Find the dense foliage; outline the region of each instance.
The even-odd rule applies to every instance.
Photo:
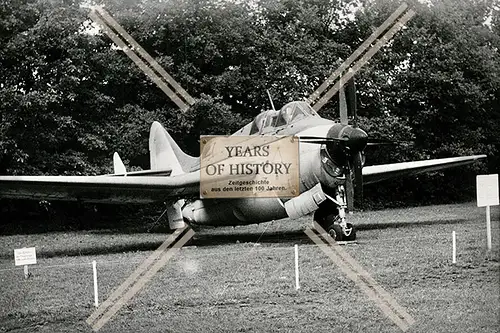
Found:
[[[198,101],[190,112],[182,113],[122,51],[113,46],[110,38],[96,30],[89,18],[88,5],[97,2],[80,0],[0,0],[0,174],[92,175],[111,171],[111,154],[117,150],[131,168],[148,168],[148,128],[153,120],[161,121],[186,151],[197,155],[199,134],[229,134],[269,107],[266,90],[270,90],[277,106],[307,96],[345,59],[400,5],[400,1],[378,0],[266,0],[244,1],[204,0],[124,0],[103,1],[108,12]],[[475,172],[497,172],[499,168],[500,130],[500,3],[496,0],[433,0],[408,2],[418,14],[357,75],[362,127],[373,137],[412,140],[414,144],[388,148],[367,148],[367,163],[372,164],[483,153],[489,155],[488,162],[472,167],[398,180],[379,186],[367,186],[367,200],[374,207],[472,199]],[[322,110],[322,117],[338,118],[336,102],[332,100]]]

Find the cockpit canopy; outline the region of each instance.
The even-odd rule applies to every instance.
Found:
[[[317,116],[316,112],[307,102],[299,101],[295,101],[287,104],[278,111],[270,110],[263,112],[256,117],[251,128],[250,134],[254,134],[261,131],[264,128],[271,127],[281,127],[290,124],[307,117]]]

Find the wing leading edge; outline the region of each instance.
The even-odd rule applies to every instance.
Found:
[[[475,155],[470,156],[447,158],[417,161],[398,163],[369,166],[363,167],[363,184],[369,184],[374,183],[396,177],[419,174],[419,173],[435,171],[443,169],[470,164],[480,159],[486,158],[486,155]]]
[[[200,172],[198,171],[170,177],[133,176],[121,177],[86,176],[0,176],[0,197],[20,199],[38,199],[75,201],[79,200],[87,202],[102,203],[147,203],[163,201],[168,197],[199,193]]]

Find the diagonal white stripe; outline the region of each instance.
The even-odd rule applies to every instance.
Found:
[[[87,323],[90,324],[94,321],[111,305],[113,301],[121,295],[129,286],[133,284],[138,277],[166,250],[186,228],[185,226],[184,228],[178,229],[167,238],[158,249],[157,249],[144,261],[141,264],[108,298],[105,302],[102,303],[100,307],[93,312],[91,316],[87,319]]]
[[[365,40],[347,60],[342,63],[340,67],[314,92],[307,98],[311,104],[316,101],[327,87],[333,83],[333,81],[337,79],[351,64],[353,62],[378,38],[380,34],[384,31],[405,11],[408,6],[406,3],[403,3],[394,13]]]
[[[361,280],[357,273],[350,268],[338,255],[333,252],[329,246],[325,243],[308,227],[305,232],[331,260],[339,267],[341,271],[357,285],[382,311],[395,324],[404,332],[408,330],[409,324],[404,321],[388,306],[384,302],[365,282]]]
[[[92,327],[94,331],[97,331],[104,325],[136,294],[142,289],[145,285],[173,256],[179,252],[180,248],[186,244],[189,239],[191,239],[194,234],[194,230],[189,229],[185,235],[178,241],[166,252],[162,256],[141,278],[137,280],[135,284],[120,298],[112,306]]]
[[[388,292],[384,290],[368,272],[362,268],[362,266],[344,250],[340,247],[328,233],[315,222],[314,221],[314,226],[317,232],[327,241],[340,257],[342,257],[352,268],[359,275],[365,279],[368,285],[371,285],[376,292],[380,295],[382,299],[386,301],[395,311],[397,313],[408,322],[409,325],[412,325],[415,321],[409,313],[401,306],[397,302]]]
[[[148,61],[153,68],[170,84],[171,84],[178,93],[186,100],[187,104],[192,105],[196,102],[168,73],[139,45],[132,36],[127,33],[101,6],[95,8],[103,17],[109,25],[113,27],[125,40],[129,42],[132,47],[147,61]]]
[[[409,10],[385,35],[371,48],[367,52],[347,73],[346,75],[342,77],[342,86],[352,78],[358,70],[368,62],[379,49],[383,46],[393,37],[395,33],[403,27],[405,23],[411,19],[415,14],[414,10]],[[341,86],[341,82],[337,82],[313,107],[317,112],[324,104],[326,104],[333,95],[338,92]]]
[[[91,11],[89,15],[91,19],[102,27],[104,31],[116,45],[122,49],[125,53],[166,95],[183,111],[187,111],[190,107],[177,96],[175,92],[170,89],[160,76],[159,76],[123,41],[120,38],[97,14],[96,11]],[[174,86],[173,81],[179,87],[180,87],[163,69],[162,72],[167,75],[163,78]],[[148,55],[150,59],[156,63],[156,68],[161,68],[161,66]],[[189,100],[194,104],[194,100],[191,96],[187,95]],[[187,94],[181,87],[185,94]],[[169,80],[166,76],[168,76]]]

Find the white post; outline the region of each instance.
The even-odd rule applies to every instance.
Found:
[[[456,262],[456,232],[454,231],[452,231],[452,263],[455,264]]]
[[[299,245],[295,244],[295,286],[297,291],[300,287],[299,282],[299,274],[298,257],[298,246]]]
[[[97,271],[96,262],[94,259],[92,263],[93,269],[93,273],[94,291],[94,303],[95,307],[98,307],[98,292],[97,275]]]
[[[490,209],[490,205],[486,206],[486,220],[487,238],[487,249],[490,250],[491,250],[492,246],[491,231],[491,222]]]
[[[28,279],[29,275],[29,270],[28,265],[24,265],[24,273],[25,279]]]

